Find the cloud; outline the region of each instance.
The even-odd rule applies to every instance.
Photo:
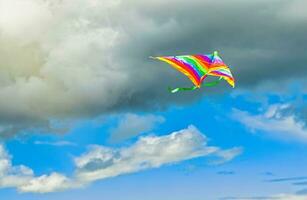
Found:
[[[165,136],[150,136],[142,137],[133,145],[129,147],[116,150],[99,146],[93,146],[88,152],[77,158],[75,160],[77,168],[77,177],[80,179],[90,181],[116,176],[122,174],[130,173],[151,168],[156,168],[166,164],[171,164],[198,157],[209,156],[213,156],[220,157],[223,162],[230,161],[230,159],[225,159],[222,152],[237,152],[236,148],[227,150],[223,150],[218,147],[211,146],[207,146],[207,138],[198,131],[194,126],[189,126],[188,128]],[[232,156],[233,159],[236,156]]]
[[[77,187],[76,183],[72,182],[70,179],[63,175],[58,173],[52,173],[49,175],[44,175],[30,179],[22,185],[18,186],[18,190],[21,192],[44,193],[62,191],[69,188]]]
[[[305,20],[307,19],[307,15],[306,12],[304,12],[303,8],[307,6],[307,5],[306,1],[294,0],[289,4],[287,8],[285,7],[283,11],[284,11],[283,14],[284,17],[289,20],[294,20],[300,22],[301,20]]]
[[[243,197],[226,197],[220,199],[227,200],[306,200],[307,198],[307,196],[305,195],[286,194],[285,194],[278,194],[280,195],[265,196]]]
[[[88,151],[79,156],[74,158],[75,164],[75,171],[73,176],[69,177],[60,173],[54,172],[37,176],[34,174],[33,170],[23,165],[17,166],[13,166],[11,162],[11,156],[7,153],[2,145],[0,145],[0,188],[10,187],[15,188],[21,192],[44,193],[61,191],[73,188],[78,188],[86,185],[94,181],[113,177],[125,174],[137,172],[148,169],[162,167],[160,166],[175,164],[190,159],[209,156],[212,157],[221,157],[220,152],[227,151],[227,152],[236,151],[236,148],[225,150],[215,146],[208,146],[206,137],[200,133],[198,129],[193,126],[187,128],[164,136],[152,136],[140,137],[135,143],[130,146],[119,148],[113,148],[95,145],[91,146]],[[225,159],[222,155],[223,161]]]
[[[218,171],[217,174],[220,175],[233,175],[236,173],[233,171],[229,171],[226,170],[222,171]]]
[[[110,141],[113,142],[118,142],[138,135],[139,134],[145,133],[152,130],[156,126],[159,124],[164,122],[165,120],[162,116],[150,115],[143,115],[129,114],[125,114],[121,116],[120,115],[120,119],[116,127],[111,129],[110,132],[111,136],[110,137]]]
[[[307,185],[307,177],[305,176],[299,176],[295,177],[279,178],[267,180],[267,182],[290,182],[292,185],[297,186],[303,186]],[[307,195],[307,191],[307,189],[302,189],[296,192],[297,195]],[[307,196],[306,196],[306,200],[307,198]]]
[[[278,197],[262,196],[252,196],[254,197],[250,196],[252,197],[224,197],[219,199],[224,200],[272,200],[279,199],[277,200],[281,199]]]
[[[217,156],[219,157],[218,159],[210,162],[210,164],[217,165],[227,162],[231,160],[239,155],[243,152],[243,148],[241,147],[236,147],[231,149],[225,150],[224,150],[217,152]]]
[[[267,176],[271,176],[271,177],[276,175],[272,172],[268,171],[266,172],[261,173],[261,175]]]
[[[305,35],[306,31],[304,11],[294,12],[297,8],[302,8],[305,0],[287,1],[244,1],[240,0],[230,1],[195,0],[191,2],[172,0],[168,3],[162,0],[140,1],[83,0],[67,1],[35,0],[22,1],[14,0],[0,0],[0,121],[1,137],[8,137],[18,133],[26,134],[36,132],[42,133],[59,131],[50,124],[51,119],[64,119],[89,118],[112,112],[129,111],[137,109],[144,111],[164,108],[170,105],[190,102],[199,98],[201,93],[170,95],[166,90],[167,86],[183,86],[191,83],[179,73],[165,65],[148,59],[149,55],[167,55],[193,53],[207,53],[219,49],[226,62],[231,65],[239,87],[250,87],[269,82],[276,86],[293,79],[306,79],[306,58],[304,54],[306,47]],[[207,93],[225,91],[207,88]]]
[[[278,195],[278,197],[282,200],[306,200],[307,198],[307,196],[305,195],[294,195],[288,194],[284,194],[282,195]]]
[[[296,181],[303,180],[307,180],[307,176],[301,176],[297,177],[293,177],[281,178],[266,180],[269,182],[281,182]]]
[[[265,112],[260,114],[252,114],[245,111],[240,110],[236,109],[233,110],[233,118],[243,124],[254,132],[257,131],[263,131],[267,133],[271,134],[280,138],[293,139],[303,141],[307,141],[307,131],[304,122],[299,119],[293,112],[286,112],[290,106],[287,104],[274,104],[269,106]]]
[[[23,165],[17,166],[13,166],[11,161],[11,157],[5,150],[3,145],[0,145],[0,187],[4,188],[9,187],[17,188],[18,191],[23,192],[29,192],[42,193],[60,191],[77,186],[69,178],[61,174],[55,172],[48,175],[35,176],[33,170]]]
[[[303,181],[301,182],[294,182],[293,185],[299,186],[303,185],[307,185],[307,181]]]
[[[76,146],[76,144],[72,142],[66,141],[57,141],[53,142],[45,141],[35,141],[34,144],[39,145],[44,145],[59,146]]]

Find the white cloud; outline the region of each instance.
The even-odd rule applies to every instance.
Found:
[[[49,175],[44,175],[36,177],[31,169],[27,167],[22,165],[18,166],[13,166],[11,162],[11,157],[5,150],[3,145],[0,144],[0,187],[12,187],[17,188],[18,191],[23,192],[32,192],[41,193],[59,191],[69,188],[73,187],[76,183],[70,182],[70,179],[63,175],[57,173],[53,173]]]
[[[27,182],[19,186],[18,189],[21,192],[43,193],[62,191],[66,189],[74,187],[75,183],[65,176],[61,174],[57,173],[54,172],[49,175],[44,175],[37,177],[29,179]]]
[[[283,194],[275,196],[280,200],[307,200],[307,196],[306,195],[302,195],[286,194]]]
[[[303,195],[287,194],[279,194],[277,195],[273,195],[270,197],[260,198],[264,200],[266,199],[267,200],[275,200],[273,199],[282,200],[307,200],[307,196]],[[242,198],[242,200],[252,200],[256,198],[254,198]]]
[[[121,175],[140,171],[152,168],[157,168],[162,166],[176,163],[193,158],[209,156],[220,158],[224,162],[230,161],[242,152],[236,148],[225,150],[215,146],[208,146],[206,137],[200,133],[198,129],[193,126],[187,128],[164,136],[152,136],[140,137],[138,141],[130,146],[117,149],[97,145],[91,146],[89,150],[82,155],[75,158],[75,172],[72,177],[68,177],[62,174],[54,172],[48,175],[44,174],[40,176],[35,176],[32,170],[25,166],[12,166],[10,157],[1,144],[0,147],[0,187],[13,187],[22,192],[45,193],[65,190],[71,188],[81,187],[94,181]]]
[[[207,146],[207,138],[199,132],[200,131],[193,126],[189,126],[188,128],[165,136],[150,136],[142,137],[132,146],[120,149],[112,149],[99,146],[94,146],[85,154],[75,159],[77,170],[77,177],[81,180],[91,181],[120,175],[123,174],[130,173],[151,168],[159,167],[163,165],[176,163],[184,160],[211,155],[222,158],[223,161],[229,161],[239,154],[236,147],[226,151],[214,146]]]
[[[43,32],[48,28],[48,24],[52,21],[52,14],[46,2],[39,0],[18,1],[14,1],[0,0],[0,26],[2,34],[8,37],[14,37],[26,42],[32,41],[42,37],[42,34],[46,34]]]
[[[235,147],[237,148],[234,148],[226,150],[222,150],[216,153],[216,154],[218,157],[218,159],[214,161],[209,162],[214,165],[217,165],[230,161],[239,155],[243,152],[243,148],[239,147]]]
[[[264,197],[241,197],[229,198],[225,198],[225,200],[227,199],[230,200],[261,200],[307,200],[307,196],[305,195],[286,194],[277,194],[279,195],[275,195]]]
[[[76,144],[72,142],[68,141],[57,141],[53,142],[45,141],[35,141],[34,144],[40,145],[44,145],[59,146],[76,146]]]
[[[130,114],[127,114],[120,116],[120,119],[116,127],[110,130],[111,137],[110,138],[111,141],[115,142],[127,139],[143,133],[150,131],[155,128],[158,124],[162,123],[166,120],[161,116],[151,115],[142,115]]]
[[[298,120],[294,113],[285,113],[285,112],[289,106],[288,104],[276,104],[268,106],[266,112],[259,114],[251,114],[245,111],[240,110],[236,109],[233,110],[233,118],[237,120],[252,130],[253,132],[257,130],[264,131],[268,133],[281,138],[294,139],[298,139],[302,140],[307,141],[307,130],[304,123]]]

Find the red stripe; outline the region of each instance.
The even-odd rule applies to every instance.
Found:
[[[193,57],[204,67],[207,72],[208,70],[209,69],[211,64],[209,60],[209,59],[202,58],[204,57],[200,55],[194,55]]]

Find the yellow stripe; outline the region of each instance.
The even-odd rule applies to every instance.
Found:
[[[176,69],[188,77],[192,82],[195,86],[200,87],[200,84],[198,84],[197,80],[195,80],[193,76],[187,71],[181,67],[174,63],[162,57],[156,57],[156,58],[169,64]]]

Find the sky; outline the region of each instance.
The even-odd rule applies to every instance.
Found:
[[[179,0],[73,0],[0,0],[0,199],[17,200],[62,200],[66,199],[151,200],[201,200],[205,199],[222,200],[307,200],[307,96],[306,35],[307,27],[306,0],[257,0],[253,1],[235,0],[193,0],[189,1]],[[230,68],[236,80],[236,88],[231,88],[225,81],[214,87],[204,87],[198,90],[172,94],[167,91],[168,87],[191,86],[191,82],[183,75],[166,64],[152,60],[148,56],[199,54],[209,54],[216,50]]]

